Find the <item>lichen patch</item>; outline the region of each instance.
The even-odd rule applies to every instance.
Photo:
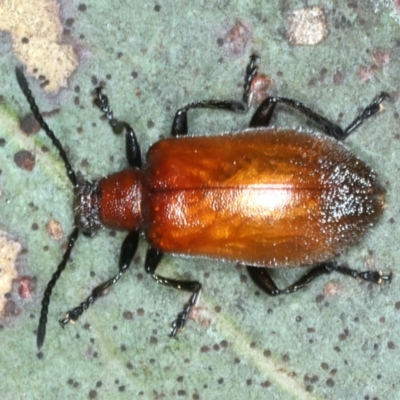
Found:
[[[19,253],[21,249],[21,244],[15,241],[10,240],[7,236],[6,232],[0,230],[0,315],[3,314],[5,307],[7,303],[7,298],[6,294],[11,292],[14,279],[18,278],[18,273],[16,267],[16,260]]]
[[[287,35],[288,42],[292,45],[315,45],[323,41],[327,37],[329,32],[327,26],[326,17],[323,9],[319,7],[312,7],[301,9],[293,12],[290,17],[290,26]]]
[[[40,0],[34,1],[16,0],[0,2],[0,30],[8,31],[12,38],[13,51],[22,63],[27,64],[28,72],[37,78],[41,75],[45,80],[42,84],[46,91],[51,92],[57,91],[62,87],[66,87],[68,79],[76,68],[78,61],[77,57],[71,45],[62,43],[63,26],[60,17],[60,6],[55,0]]]

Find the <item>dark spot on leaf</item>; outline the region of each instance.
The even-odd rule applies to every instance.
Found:
[[[41,129],[39,124],[36,120],[32,113],[28,113],[20,119],[19,124],[20,129],[26,134],[28,135],[32,135],[37,133]]]

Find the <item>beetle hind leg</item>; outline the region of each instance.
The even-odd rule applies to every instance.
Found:
[[[382,102],[390,96],[387,93],[383,92],[367,106],[360,115],[356,117],[352,123],[345,129],[343,129],[339,126],[306,106],[302,103],[292,99],[284,97],[267,97],[255,112],[251,120],[250,127],[264,127],[268,125],[277,103],[284,104],[298,111],[304,115],[311,121],[312,121],[327,135],[339,140],[343,140],[366,120],[380,111]]]
[[[386,275],[379,271],[374,270],[368,271],[357,271],[350,268],[346,265],[340,265],[333,261],[329,261],[317,265],[309,271],[294,283],[284,289],[279,289],[268,273],[268,269],[259,267],[247,266],[248,272],[255,284],[266,293],[272,296],[293,293],[303,288],[316,278],[323,274],[328,274],[333,271],[356,278],[359,278],[379,285],[385,281],[391,282],[392,277],[392,273]]]
[[[196,281],[185,281],[175,280],[163,277],[155,273],[156,270],[162,258],[163,253],[155,248],[149,247],[147,252],[145,264],[145,270],[157,283],[175,288],[176,289],[187,291],[192,293],[188,301],[171,326],[171,332],[169,336],[175,338],[177,333],[182,330],[183,330],[186,324],[188,314],[197,301],[199,297],[202,286],[200,282]]]

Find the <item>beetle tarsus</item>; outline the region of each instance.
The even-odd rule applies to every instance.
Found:
[[[354,121],[345,129],[341,138],[339,139],[344,139],[357,128],[359,127],[364,120],[369,118],[381,110],[382,106],[381,105],[382,101],[390,97],[386,92],[381,92],[380,95],[375,98],[370,105],[367,106],[360,115],[356,117]]]
[[[243,104],[246,105],[246,109],[250,107],[252,99],[251,90],[252,81],[257,74],[258,70],[258,66],[256,63],[259,58],[260,58],[258,54],[254,53],[250,56],[250,61],[246,68],[244,83]],[[247,111],[243,110],[242,112]]]
[[[65,313],[65,317],[59,321],[63,328],[66,324],[70,323],[74,324],[79,318],[83,313],[84,311],[88,309],[90,305],[94,302],[95,299],[96,298],[92,295],[87,298],[87,300],[83,302],[78,306],[71,310]]]
[[[83,313],[83,309],[80,307],[78,307],[66,313],[64,318],[59,320],[60,323],[63,328],[69,323],[74,324],[79,318],[82,314]]]
[[[187,313],[183,312],[179,313],[177,318],[171,325],[171,332],[169,335],[169,337],[177,339],[177,333],[183,330],[186,324],[187,317]]]
[[[172,323],[171,328],[171,332],[169,336],[173,338],[175,338],[177,333],[178,332],[183,330],[186,324],[188,314],[189,314],[192,308],[196,303],[198,299],[201,288],[201,286],[198,282],[194,282],[196,285],[197,283],[196,288],[192,294],[188,302],[185,306],[183,310],[178,315],[175,321]]]
[[[382,284],[384,281],[388,281],[390,284],[392,279],[392,275],[391,271],[388,275],[384,275],[381,271],[365,271],[359,273],[359,277],[364,280],[374,283],[378,284]]]

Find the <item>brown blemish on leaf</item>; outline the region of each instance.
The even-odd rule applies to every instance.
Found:
[[[386,66],[390,63],[390,56],[388,52],[383,51],[379,50],[375,50],[372,54],[371,56],[374,63],[378,68],[382,68]]]
[[[32,113],[31,113],[24,115],[19,121],[19,126],[20,128],[25,134],[30,135],[36,134],[41,129],[39,124],[35,118]]]
[[[331,281],[332,282],[328,282],[324,287],[324,295],[327,297],[332,297],[338,295],[339,295],[342,290],[339,284],[335,282]]]
[[[47,83],[44,87],[46,91],[51,92],[57,91],[62,87],[66,87],[68,79],[76,68],[78,60],[72,46],[62,43],[63,28],[60,17],[60,7],[57,1],[51,0],[38,0],[33,2],[22,0],[0,2],[0,30],[10,32],[13,43],[13,50],[21,62],[28,66],[28,72],[38,78],[40,74],[45,77]]]
[[[29,151],[25,150],[21,150],[14,155],[14,161],[17,166],[22,169],[26,171],[30,172],[34,169],[35,165],[35,156]]]
[[[252,29],[250,25],[244,21],[237,21],[233,27],[227,32],[223,38],[217,41],[220,44],[226,47],[227,50],[232,54],[236,56],[243,55],[245,49],[248,42],[252,36]]]
[[[21,276],[17,279],[16,284],[17,282],[17,288],[19,296],[23,299],[28,299],[33,297],[35,290],[35,280],[28,276]]]

